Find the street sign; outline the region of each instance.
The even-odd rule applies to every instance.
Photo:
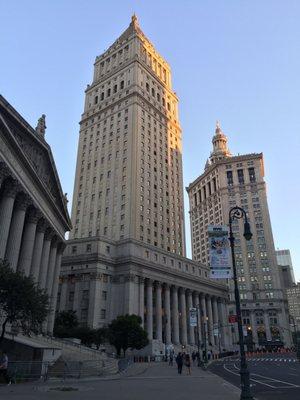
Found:
[[[229,323],[236,323],[237,321],[237,316],[235,315],[229,315],[228,319]]]
[[[190,326],[192,327],[196,327],[197,325],[197,309],[195,308],[190,308],[189,312],[190,316]]]
[[[221,225],[208,225],[208,232],[210,252],[210,277],[217,279],[232,278],[232,273],[230,261],[230,250],[228,236],[228,227]]]

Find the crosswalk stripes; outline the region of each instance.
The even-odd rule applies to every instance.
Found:
[[[297,362],[297,359],[292,358],[288,359],[282,358],[248,358],[247,361],[250,362],[285,362],[283,363],[290,362]]]

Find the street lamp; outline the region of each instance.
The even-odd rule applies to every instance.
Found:
[[[232,224],[234,220],[239,219],[244,219],[244,233],[243,235],[247,241],[251,240],[252,236],[250,227],[245,210],[240,207],[236,206],[230,209],[229,214],[229,238],[231,250],[232,260],[233,273],[234,285],[234,291],[236,306],[236,311],[238,327],[239,338],[240,356],[240,365],[241,387],[241,395],[240,399],[253,399],[250,390],[250,376],[246,360],[244,345],[243,328],[242,329],[241,311],[239,289],[238,287],[236,265],[235,261],[234,242],[234,238],[232,228]]]

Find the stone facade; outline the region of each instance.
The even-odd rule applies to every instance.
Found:
[[[106,325],[113,319],[126,313],[139,315],[142,319],[142,324],[147,331],[150,342],[154,341],[159,344],[159,348],[163,350],[163,345],[181,345],[195,347],[198,339],[197,329],[189,327],[189,308],[196,307],[199,311],[199,339],[202,346],[206,337],[208,348],[216,351],[219,347],[229,349],[232,345],[231,331],[228,326],[226,318],[228,314],[228,291],[225,285],[210,279],[208,267],[178,255],[167,252],[133,239],[125,239],[117,241],[109,240],[103,237],[90,238],[69,240],[63,259],[57,303],[58,310],[72,310],[76,311],[80,324],[96,328]],[[220,328],[219,336],[213,336],[213,328],[214,324]]]
[[[200,324],[199,335],[201,345],[207,340],[208,347],[214,349],[219,345],[230,349],[232,342],[225,318],[228,296],[226,285],[209,280],[207,267],[184,257],[185,253],[181,143],[181,132],[178,116],[178,98],[172,89],[170,67],[158,53],[139,27],[136,16],[133,16],[130,25],[105,53],[95,59],[93,83],[86,88],[85,107],[81,122],[72,212],[73,227],[63,260],[58,305],[58,310],[75,310],[81,324],[96,328],[107,324],[119,315],[132,313],[140,315],[150,340],[149,354],[155,353],[154,347],[163,351],[164,345],[195,346],[197,338],[195,329],[189,327],[189,308],[198,307]],[[213,323],[220,327],[220,337],[213,336]]]
[[[291,257],[290,250],[286,249],[284,250],[276,250],[276,257],[280,276],[282,287],[282,288],[286,289],[291,287],[295,285],[295,280],[293,266]]]
[[[300,331],[300,282],[299,282],[286,290],[289,308],[290,316],[292,317],[290,322],[291,326],[291,328],[294,332],[296,330]]]
[[[182,164],[181,149],[181,130],[178,118],[178,99],[172,88],[170,67],[164,59],[160,56],[141,30],[134,15],[130,25],[105,53],[95,59],[93,84],[87,86],[84,111],[81,119],[72,212],[72,221],[74,228],[70,235],[71,239],[101,235],[113,240],[132,238],[178,254],[185,255]]]
[[[287,305],[280,281],[276,258],[266,192],[266,185],[264,179],[263,154],[252,154],[232,156],[227,146],[227,138],[222,131],[218,123],[213,140],[213,151],[206,164],[204,173],[188,186],[187,191],[189,196],[193,259],[209,265],[208,225],[228,225],[230,208],[237,205],[243,207],[247,213],[253,234],[252,240],[247,242],[243,239],[243,222],[235,220],[233,226],[233,230],[235,237],[235,248],[239,287],[242,306],[243,324],[249,328],[248,332],[252,332],[253,340],[256,345],[266,345],[279,340],[290,346],[291,340],[289,331]],[[233,280],[230,284],[231,312],[235,315],[233,286]]]
[[[45,331],[51,333],[53,329],[58,283],[62,254],[65,247],[65,232],[71,229],[71,225],[66,206],[66,199],[62,192],[50,147],[44,139],[45,130],[34,130],[1,95],[0,98],[0,258],[7,260],[14,271],[18,270],[23,271],[26,276],[31,275],[41,288],[46,290],[50,298],[50,312],[47,322],[44,326]]]

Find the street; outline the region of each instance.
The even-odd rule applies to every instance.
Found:
[[[47,400],[58,399],[89,400],[99,399],[104,400],[185,400],[238,400],[240,391],[232,385],[216,375],[202,370],[197,367],[192,368],[192,372],[191,376],[187,375],[187,371],[184,367],[182,375],[178,375],[176,366],[170,366],[166,363],[152,363],[148,364],[134,364],[123,374],[110,376],[105,378],[84,380],[50,381],[43,383],[31,383],[6,386],[0,386],[0,398],[7,400]]]
[[[276,399],[280,400],[289,399],[300,399],[300,364],[295,355],[289,354],[280,355],[278,354],[265,354],[267,355],[249,358],[247,361],[250,374],[252,395],[261,400]],[[239,363],[238,357],[229,359],[217,361],[210,365],[209,370],[225,379],[238,387],[240,386]]]

